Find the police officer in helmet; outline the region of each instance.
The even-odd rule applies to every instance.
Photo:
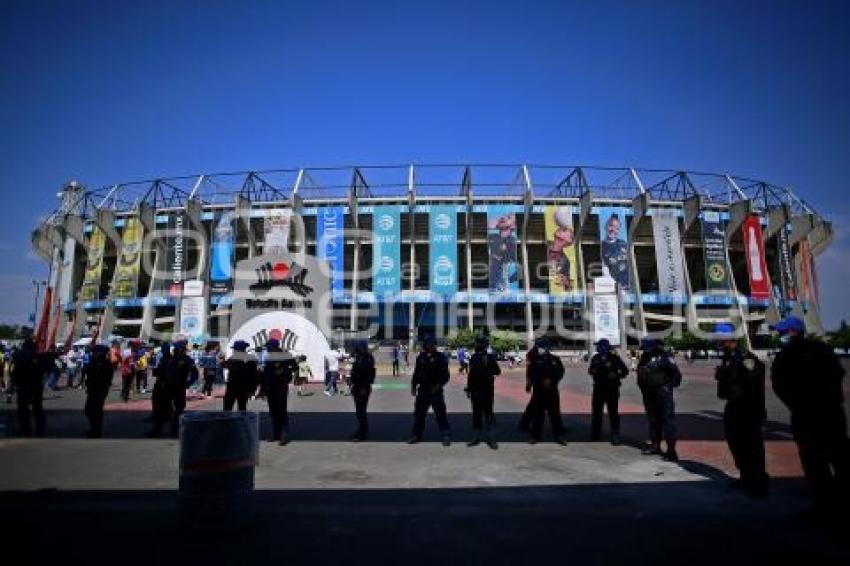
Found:
[[[465,390],[472,403],[472,416],[475,435],[469,446],[475,446],[480,443],[482,436],[482,426],[487,445],[494,450],[498,448],[493,432],[495,421],[493,408],[494,402],[494,378],[502,373],[494,354],[488,351],[489,341],[487,337],[482,335],[476,338],[475,350],[469,361],[467,375],[467,385]]]
[[[767,496],[768,480],[765,465],[763,427],[766,417],[764,389],[765,385],[765,366],[755,355],[739,346],[734,325],[725,323],[715,325],[714,335],[721,348],[721,362],[715,371],[718,398],[727,401],[724,410],[724,426],[726,438],[735,463],[740,472],[740,479],[733,483],[733,487],[740,487],[753,497],[760,498]]]
[[[850,444],[848,440],[844,408],[843,381],[845,371],[831,349],[824,343],[805,337],[805,324],[799,318],[791,316],[770,327],[779,333],[783,346],[774,359],[771,369],[772,389],[790,410],[792,431],[797,444],[804,473],[814,493],[817,511],[844,510],[850,499]]]
[[[291,353],[282,351],[278,339],[270,339],[266,346],[267,356],[263,370],[263,378],[272,424],[272,441],[279,441],[281,447],[288,442],[288,388],[298,370],[297,361]]]
[[[352,438],[355,442],[366,441],[369,435],[368,414],[368,404],[376,374],[374,356],[369,352],[368,343],[364,340],[359,340],[354,345],[354,355],[350,372],[351,393],[355,407],[355,412],[359,426]]]
[[[620,421],[618,409],[619,391],[622,379],[628,375],[628,369],[618,354],[612,350],[609,340],[603,338],[596,343],[596,354],[592,357],[588,371],[593,380],[592,400],[591,441],[600,441],[603,413],[604,409],[607,405],[611,432],[611,445],[620,445]]]
[[[451,442],[450,429],[448,421],[444,393],[444,386],[449,382],[450,376],[448,362],[445,356],[437,350],[436,342],[433,336],[426,336],[423,340],[423,349],[417,357],[411,383],[411,393],[415,398],[413,434],[407,443],[412,444],[420,442],[423,436],[426,418],[429,408],[433,408],[444,446],[449,446]]]
[[[89,421],[90,426],[87,436],[91,438],[98,438],[102,436],[104,412],[104,404],[111,386],[114,372],[109,360],[109,347],[99,344],[92,348],[90,361],[88,365],[86,386],[87,390],[87,396],[84,411],[85,415]]]
[[[637,379],[642,395],[649,426],[650,441],[647,447],[641,452],[645,455],[663,455],[666,460],[674,462],[679,461],[676,449],[677,431],[675,420],[675,407],[673,390],[681,384],[682,376],[677,366],[658,340],[646,338],[641,341],[641,356],[637,366]],[[666,452],[662,452],[661,447],[662,436],[666,440],[667,448]]]
[[[566,445],[565,431],[560,410],[560,403],[558,385],[565,372],[563,364],[559,358],[551,353],[549,340],[540,337],[536,342],[534,354],[529,356],[526,377],[526,391],[532,393],[525,413],[529,415],[531,422],[531,436],[529,442],[533,445],[541,440],[544,421],[544,415],[548,415],[555,442],[561,445]]]
[[[247,352],[248,343],[242,340],[233,343],[233,354],[226,360],[225,365],[228,370],[228,376],[223,403],[224,411],[232,411],[235,402],[239,411],[246,411],[248,399],[253,395],[257,387],[259,378],[258,362],[255,355]]]

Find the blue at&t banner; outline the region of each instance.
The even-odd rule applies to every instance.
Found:
[[[400,292],[401,285],[400,244],[400,211],[398,206],[375,206],[373,213],[374,252],[373,291],[376,296],[394,295]]]
[[[344,263],[344,207],[324,207],[317,210],[317,257],[330,264],[331,274],[331,291],[343,291]]]
[[[458,290],[457,261],[457,237],[456,206],[436,205],[431,207],[429,218],[430,236],[430,289],[432,293],[446,297],[452,297]]]

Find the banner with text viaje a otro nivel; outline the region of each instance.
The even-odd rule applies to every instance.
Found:
[[[430,274],[430,289],[432,293],[444,297],[451,297],[458,291],[457,253],[457,216],[456,207],[452,205],[436,205],[431,207],[429,218],[430,236],[430,252],[429,256]]]
[[[575,242],[575,231],[573,219],[574,207],[567,205],[561,206],[545,206],[544,211],[545,236],[547,255],[547,263],[549,282],[549,294],[554,295],[562,295],[578,291],[578,284]]]
[[[702,211],[701,216],[702,237],[706,283],[706,290],[725,290],[729,288],[726,250],[725,245],[725,228],[718,211]]]
[[[652,221],[658,279],[658,291],[660,295],[676,299],[686,297],[686,287],[684,277],[683,261],[679,228],[679,219],[676,211],[669,209],[653,209],[652,214]]]
[[[93,301],[100,299],[100,288],[103,269],[103,257],[106,243],[106,239],[105,235],[101,229],[96,226],[94,226],[88,241],[87,258],[83,281],[79,294],[79,299],[83,301]]]
[[[628,210],[624,207],[601,207],[598,214],[600,235],[600,250],[603,272],[615,280],[619,287],[619,291],[626,291],[630,289],[627,217]]]
[[[235,213],[231,211],[225,211],[216,214],[213,224],[212,240],[210,246],[210,295],[219,296],[230,293],[233,288],[233,272],[235,239],[234,235],[235,225]]]
[[[375,263],[373,274],[373,292],[377,297],[393,296],[401,291],[400,213],[399,206],[375,206],[373,214],[373,232],[374,236],[373,247],[373,259]]]
[[[759,216],[750,214],[743,222],[743,238],[750,288],[750,296],[755,299],[764,300],[770,298],[770,282],[765,259],[764,245]]]
[[[489,264],[489,292],[495,294],[504,294],[508,295],[516,293],[519,288],[519,274],[517,262],[517,225],[516,214],[512,205],[489,205],[487,209],[487,229]]]
[[[344,207],[320,207],[317,213],[317,257],[328,264],[331,276],[331,290],[336,291],[342,291],[344,280]]]
[[[122,248],[119,255],[114,276],[114,284],[113,297],[122,299],[135,298],[137,294],[138,282],[141,262],[143,234],[143,228],[139,217],[131,217],[126,220],[122,236]]]

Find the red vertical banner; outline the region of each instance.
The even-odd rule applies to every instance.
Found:
[[[767,300],[770,296],[770,283],[766,263],[764,245],[759,216],[750,214],[743,223],[743,239],[750,286],[750,296],[754,299]]]
[[[801,295],[804,311],[813,302],[813,298],[811,274],[811,270],[812,262],[808,240],[804,237],[800,242],[800,271],[802,292]]]
[[[68,326],[68,333],[64,344],[66,349],[70,349],[73,345],[74,331],[76,320],[76,310],[72,311],[70,319]]]
[[[42,352],[47,349],[48,335],[48,329],[50,321],[50,306],[52,303],[52,288],[48,286],[46,289],[45,294],[44,301],[42,305],[41,316],[35,334],[35,342],[37,352]]]
[[[62,310],[60,305],[57,305],[55,311],[55,315],[53,323],[49,331],[47,341],[47,347],[55,346],[58,329],[61,322],[61,318]]]

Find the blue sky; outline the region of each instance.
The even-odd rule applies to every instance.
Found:
[[[850,277],[850,211],[845,183],[850,177],[850,33],[850,3],[761,1],[647,2],[191,2],[49,2],[8,0],[0,4],[0,180],[6,213],[0,232],[0,322],[24,322],[32,304],[31,278],[47,270],[29,251],[28,236],[38,216],[54,208],[56,188],[72,177],[93,188],[120,181],[193,173],[327,164],[433,162],[512,162],[608,164],[731,172],[791,186],[836,222],[838,239],[819,260],[827,326],[850,314],[850,301],[843,286]]]

